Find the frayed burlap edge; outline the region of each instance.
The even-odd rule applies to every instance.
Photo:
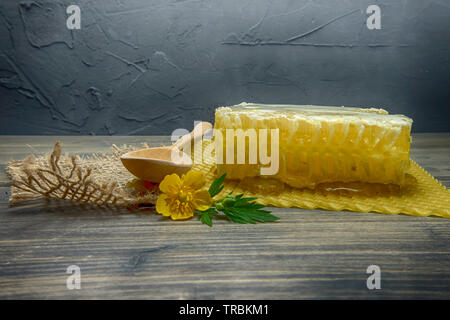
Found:
[[[10,203],[16,203],[24,201],[42,198],[59,199],[102,206],[110,206],[125,207],[142,203],[155,204],[158,196],[158,190],[143,195],[135,196],[126,188],[126,183],[135,178],[123,166],[120,160],[120,155],[138,148],[127,146],[120,147],[112,145],[112,154],[95,154],[83,157],[62,155],[61,145],[58,141],[49,155],[38,157],[31,155],[21,161],[11,161],[7,164],[6,171],[11,181],[11,190]]]

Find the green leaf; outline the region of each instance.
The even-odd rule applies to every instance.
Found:
[[[212,220],[211,215],[207,214],[202,214],[200,217],[201,222],[204,224],[209,225],[207,226],[212,227]]]
[[[265,206],[256,202],[255,203],[256,197],[250,197],[244,198],[242,193],[235,196],[229,194],[223,199],[216,202],[229,220],[239,223],[245,223],[268,222],[279,220],[279,217],[272,215],[270,211],[261,209]]]
[[[246,203],[257,199],[256,197],[249,197],[247,198],[242,198],[238,200],[235,202],[235,206],[238,206]],[[262,207],[261,208],[265,206],[263,205],[258,205]]]
[[[201,222],[211,227],[212,227],[212,215],[216,214],[218,213],[216,209],[212,207],[208,209],[203,211],[196,211],[196,212],[200,217]]]
[[[220,177],[215,179],[211,185],[208,191],[209,191],[211,198],[221,192],[224,186],[223,183],[225,179],[226,175],[226,173],[225,173]]]
[[[273,215],[267,210],[262,210],[265,206],[256,202],[255,203],[256,197],[244,197],[244,194],[238,194],[233,196],[231,192],[225,196],[225,197],[215,201],[213,207],[210,208],[204,211],[198,211],[196,212],[200,217],[201,222],[211,227],[212,225],[212,215],[218,214],[220,210],[230,221],[237,223],[249,223],[254,224],[258,222],[270,222],[278,220],[280,218]],[[211,198],[220,193],[224,187],[223,183],[227,174],[223,174],[220,178],[215,179],[208,190]]]
[[[245,224],[246,223],[255,223],[250,221],[249,221],[233,214],[229,212],[225,212],[226,217],[231,221],[237,223]]]
[[[218,214],[217,210],[213,207],[211,207],[206,210],[202,211],[198,211],[196,212],[200,215],[207,214],[211,215]]]
[[[243,220],[249,223],[262,222],[270,222],[274,221],[279,220],[279,218],[271,214],[270,211],[253,208],[239,207],[234,207],[230,208],[227,208],[228,213],[232,215],[236,218]]]

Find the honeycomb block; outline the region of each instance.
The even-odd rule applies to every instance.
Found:
[[[360,182],[403,185],[405,181],[405,173],[410,163],[409,159],[412,119],[402,115],[389,115],[384,109],[287,105],[269,105],[242,103],[235,106],[217,108],[215,114],[215,142],[217,170],[219,175],[226,173],[228,179],[241,179],[259,176],[279,180],[293,187],[314,189],[318,184],[336,182]],[[265,174],[264,169],[270,165],[265,157],[263,148],[267,150],[267,155],[273,162],[278,155],[278,169],[271,174]],[[242,129],[244,139],[241,145],[233,133]],[[239,148],[245,151],[245,160],[242,164],[242,152],[239,157]],[[255,149],[257,154],[255,162]]]

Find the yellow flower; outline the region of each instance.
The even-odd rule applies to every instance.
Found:
[[[180,178],[177,174],[167,175],[159,186],[161,193],[157,200],[156,207],[156,211],[164,216],[169,216],[174,220],[178,220],[191,218],[196,210],[202,211],[211,207],[211,198],[209,193],[207,190],[201,189],[204,185],[206,180],[204,174],[198,171],[190,170]]]

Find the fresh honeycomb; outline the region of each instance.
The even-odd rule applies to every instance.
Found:
[[[235,106],[217,108],[215,115],[215,150],[223,150],[219,155],[223,160],[217,162],[218,175],[226,173],[228,179],[244,179],[252,177],[260,177],[280,181],[292,187],[314,189],[317,185],[327,183],[351,183],[355,182],[398,185],[402,186],[407,183],[406,172],[410,164],[409,157],[411,139],[410,135],[412,120],[404,115],[389,115],[385,110],[336,107],[280,105],[268,105],[243,103]],[[245,138],[245,163],[237,164],[237,154],[238,142],[236,138],[227,135],[227,129],[242,130],[254,129],[259,139],[256,139],[258,152],[265,142],[269,155],[273,143],[277,142],[270,129],[278,129],[278,169],[276,173],[268,175],[261,174],[261,169],[267,167],[267,163],[263,163],[259,156],[255,163],[249,162],[251,146],[250,137]],[[261,129],[267,129],[267,139],[260,140],[259,133]],[[234,138],[233,145],[234,149],[226,146]],[[227,158],[227,152],[234,153]],[[267,186],[275,184],[268,181]],[[217,139],[218,133],[223,138]]]

